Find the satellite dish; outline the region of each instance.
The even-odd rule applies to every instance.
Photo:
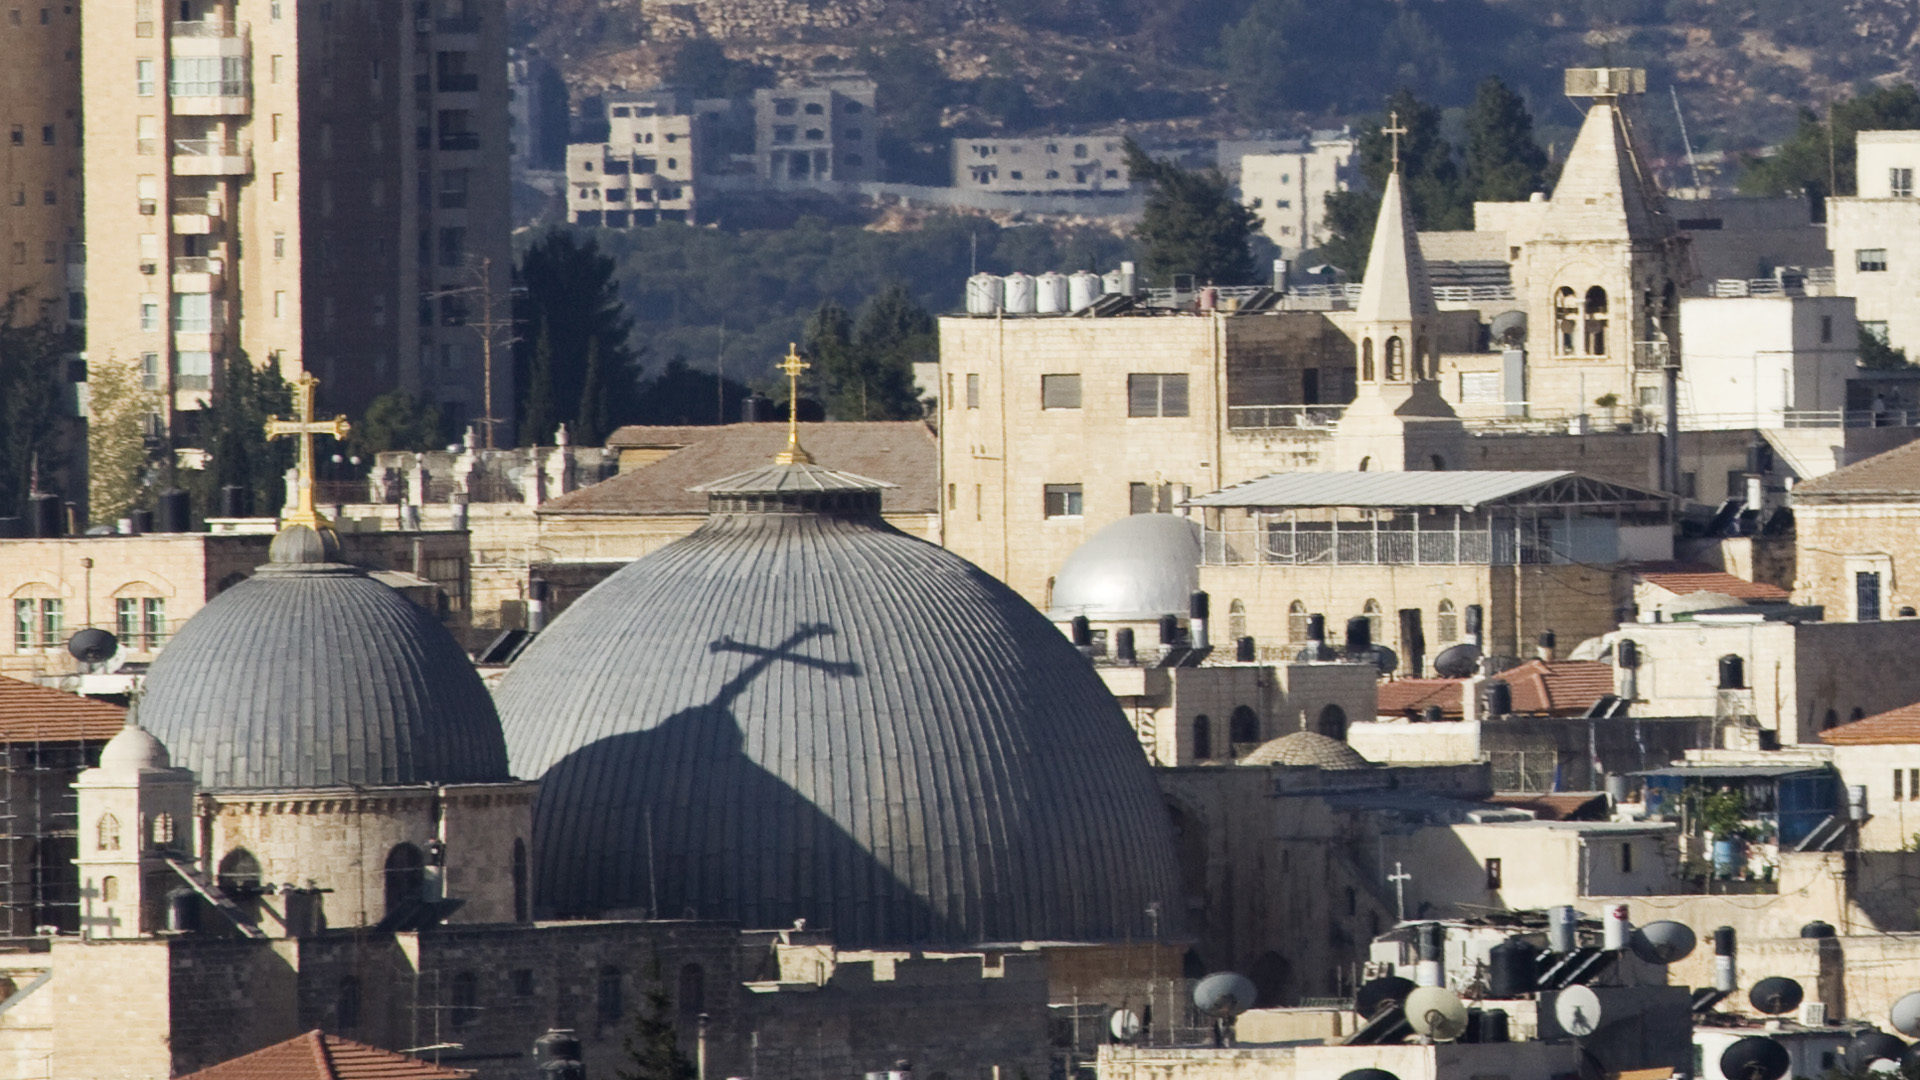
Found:
[[[1109,1028],[1114,1040],[1121,1042],[1130,1042],[1138,1038],[1143,1030],[1142,1022],[1139,1015],[1129,1010],[1121,1009],[1114,1012],[1110,1019]]]
[[[1749,1001],[1756,1010],[1764,1014],[1777,1015],[1788,1013],[1797,1008],[1804,999],[1804,990],[1798,982],[1790,978],[1775,976],[1762,979],[1753,985],[1749,994]]]
[[[1728,1046],[1720,1058],[1720,1071],[1729,1080],[1779,1080],[1791,1066],[1791,1059],[1786,1049],[1772,1039],[1758,1036],[1749,1036],[1738,1040]]]
[[[72,635],[67,644],[68,651],[76,659],[84,663],[100,663],[112,658],[118,650],[117,638],[110,632],[97,628],[85,628]]]
[[[1601,1027],[1603,1022],[1603,1010],[1600,1000],[1595,992],[1586,986],[1576,985],[1563,990],[1557,995],[1554,1007],[1555,1017],[1561,1029],[1571,1035],[1582,1038],[1591,1035]]]
[[[1341,1076],[1338,1080],[1400,1080],[1395,1075],[1382,1069],[1372,1068],[1363,1068],[1351,1071]]]
[[[1468,678],[1476,673],[1483,655],[1479,647],[1471,643],[1460,643],[1442,650],[1433,660],[1433,670],[1438,677],[1458,679]]]
[[[1354,998],[1354,1010],[1363,1018],[1370,1019],[1379,1014],[1386,1006],[1401,1006],[1416,986],[1412,981],[1398,976],[1385,976],[1370,980],[1359,987]]]
[[[1409,994],[1403,1006],[1409,1025],[1416,1033],[1438,1041],[1452,1041],[1465,1033],[1468,1025],[1468,1010],[1457,994],[1442,987],[1418,987]]]
[[[1906,995],[1895,1002],[1890,1011],[1889,1019],[1895,1030],[1910,1037],[1920,1037],[1920,991]]]
[[[1900,1073],[1909,1080],[1920,1077],[1920,1044],[1910,1047],[1902,1056],[1900,1063]]]
[[[1399,658],[1396,652],[1388,647],[1376,644],[1373,648],[1373,654],[1376,665],[1382,674],[1391,674],[1399,667]]]
[[[1194,1006],[1202,1013],[1214,1017],[1232,1017],[1254,1006],[1258,992],[1251,980],[1237,973],[1220,972],[1205,977],[1196,984],[1193,993]]]
[[[1669,920],[1660,920],[1635,929],[1630,939],[1630,949],[1643,961],[1655,964],[1670,964],[1690,955],[1697,943],[1695,933],[1685,924]]]
[[[1524,344],[1527,330],[1527,316],[1524,311],[1510,310],[1494,317],[1490,322],[1488,328],[1490,341],[1497,345],[1511,345],[1515,346]]]
[[[1845,1060],[1849,1068],[1856,1070],[1866,1069],[1877,1061],[1885,1060],[1898,1062],[1908,1050],[1908,1045],[1894,1035],[1870,1029],[1856,1036],[1846,1047]]]

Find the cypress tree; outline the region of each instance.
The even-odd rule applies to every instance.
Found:
[[[610,432],[606,430],[609,413],[598,339],[590,339],[587,344],[586,358],[576,421],[572,437],[577,445],[594,445],[603,441]]]
[[[552,438],[558,423],[558,409],[554,398],[553,375],[553,345],[550,329],[543,319],[540,324],[530,367],[524,404],[521,437],[527,445],[537,446]]]
[[[663,986],[657,961],[653,967],[651,980],[641,1008],[635,1011],[632,1028],[623,1043],[629,1062],[628,1067],[616,1071],[620,1080],[694,1080],[697,1073],[696,1066],[679,1048],[677,1027],[673,1020],[673,1000]]]

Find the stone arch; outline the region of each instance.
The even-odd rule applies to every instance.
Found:
[[[1374,346],[1372,337],[1363,337],[1361,345],[1361,377],[1364,382],[1374,382],[1376,377],[1375,371]]]
[[[390,919],[425,901],[425,858],[420,848],[410,843],[402,842],[391,848],[386,857],[383,868],[385,917]]]
[[[1213,738],[1210,718],[1205,713],[1195,717],[1191,724],[1192,747],[1194,761],[1207,761],[1213,758]]]
[[[1554,352],[1559,355],[1576,355],[1579,345],[1579,303],[1574,290],[1569,286],[1562,286],[1554,292]]]
[[[1228,612],[1228,632],[1229,640],[1237,644],[1240,638],[1246,636],[1247,628],[1246,605],[1242,599],[1234,599],[1230,601]]]
[[[102,902],[109,903],[118,901],[118,880],[116,876],[108,875],[101,879],[99,890],[99,897]]]
[[[1257,743],[1261,737],[1259,716],[1251,707],[1244,705],[1234,707],[1229,720],[1230,741],[1234,744]]]
[[[1385,381],[1392,382],[1404,381],[1406,377],[1406,362],[1404,342],[1398,335],[1387,337],[1384,352],[1384,369],[1383,373]]]
[[[221,889],[231,895],[246,896],[256,894],[261,887],[262,873],[258,859],[245,847],[236,847],[223,856],[218,866],[216,879]]]
[[[1607,351],[1607,331],[1609,315],[1607,291],[1600,286],[1594,285],[1587,290],[1584,297],[1582,311],[1584,324],[1583,351],[1588,355],[1604,355]]]
[[[1338,704],[1328,703],[1320,710],[1315,723],[1316,732],[1333,739],[1345,740],[1349,722],[1344,710]]]
[[[1450,644],[1458,640],[1458,618],[1455,603],[1449,599],[1443,597],[1438,603],[1436,615],[1436,640],[1443,644]]]
[[[1310,615],[1303,601],[1296,599],[1290,603],[1288,610],[1288,640],[1293,643],[1303,643],[1307,641],[1309,629]]]
[[[118,818],[109,811],[101,815],[96,824],[96,848],[100,851],[119,851],[121,847],[121,825]]]
[[[1376,647],[1385,643],[1382,635],[1384,627],[1383,609],[1376,599],[1369,598],[1363,604],[1362,615],[1366,617],[1369,623],[1371,640]]]

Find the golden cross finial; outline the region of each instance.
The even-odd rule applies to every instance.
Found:
[[[775,456],[775,463],[783,465],[812,464],[814,459],[799,445],[797,426],[799,402],[798,383],[801,374],[810,369],[810,365],[801,358],[794,343],[790,343],[789,352],[778,367],[789,379],[789,406],[788,443],[786,449]]]
[[[330,523],[315,508],[314,485],[316,466],[313,436],[324,434],[342,440],[350,430],[349,422],[342,416],[329,421],[315,421],[314,416],[315,392],[319,380],[309,373],[304,373],[293,382],[295,418],[291,419],[270,418],[266,426],[267,438],[296,437],[300,440],[297,468],[297,490],[295,507],[282,513],[282,526],[305,525],[317,531]]]
[[[1399,145],[1401,136],[1408,134],[1408,130],[1399,124],[1397,110],[1390,111],[1389,124],[1381,129],[1381,133],[1390,136],[1392,172],[1397,173],[1399,166]]]

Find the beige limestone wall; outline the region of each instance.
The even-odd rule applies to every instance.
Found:
[[[158,941],[87,943],[62,938],[53,943],[50,957],[56,981],[41,991],[54,994],[51,1075],[58,1080],[84,1077],[102,1080],[164,1080],[173,1075],[171,996],[174,990],[169,943]],[[37,1071],[21,1075],[48,1075]]]
[[[1828,620],[1856,619],[1855,573],[1880,572],[1882,618],[1894,618],[1902,606],[1920,606],[1920,503],[1885,502],[1848,504],[1808,501],[1794,505],[1796,563],[1792,597],[1797,603],[1822,605]],[[1910,568],[1916,576],[1907,578]]]

